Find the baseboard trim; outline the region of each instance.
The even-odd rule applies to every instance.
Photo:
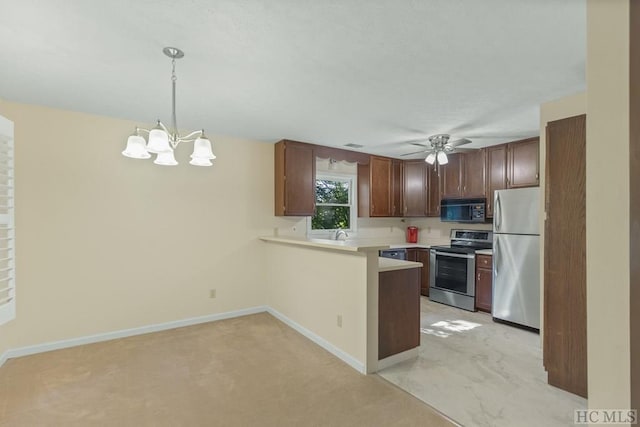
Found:
[[[77,346],[155,332],[182,327],[254,314],[268,311],[268,306],[258,306],[250,308],[190,318],[145,326],[98,334],[23,347],[7,350],[0,357],[0,366],[2,366],[8,359]]]
[[[299,324],[271,307],[267,307],[267,312],[275,317],[310,340],[317,344],[362,374],[366,374],[366,370],[364,364],[345,352],[318,335]]]
[[[320,346],[362,374],[366,374],[365,365],[353,357],[321,337],[271,307],[265,306],[258,306],[250,308],[202,316],[133,328],[75,338],[16,348],[5,351],[0,357],[0,367],[4,364],[8,359],[88,344],[133,336],[204,323],[249,315],[258,313],[267,312],[304,336]]]
[[[0,354],[0,368],[9,358],[9,351],[5,351],[1,356]]]
[[[378,371],[394,365],[404,361],[409,360],[415,358],[419,355],[419,347],[415,347],[415,348],[407,350],[403,352],[395,354],[386,358],[379,360],[377,368]]]

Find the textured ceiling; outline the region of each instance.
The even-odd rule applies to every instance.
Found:
[[[0,98],[151,123],[157,118],[170,122],[170,60],[161,53],[164,46],[177,46],[186,52],[185,58],[178,60],[178,125],[185,129],[205,128],[209,134],[228,135],[273,142],[285,138],[335,146],[353,143],[364,145],[366,151],[395,156],[417,150],[406,142],[440,132],[473,139],[472,148],[539,134],[539,103],[585,90],[586,0],[260,0],[113,0],[105,1],[69,0],[0,0],[0,48],[3,58],[0,70]]]

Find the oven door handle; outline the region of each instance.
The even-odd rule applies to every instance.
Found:
[[[435,254],[438,255],[451,257],[458,258],[463,258],[468,259],[475,258],[475,255],[469,254],[461,254],[446,252],[442,252],[436,251]]]

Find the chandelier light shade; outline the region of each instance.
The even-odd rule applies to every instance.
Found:
[[[173,151],[164,151],[166,152],[161,152],[157,154],[156,161],[155,159],[154,164],[168,166],[173,166],[178,165],[178,162],[176,161],[174,156]]]
[[[149,159],[153,153],[157,155],[154,164],[169,166],[173,166],[178,164],[174,156],[174,151],[181,142],[194,142],[194,147],[189,164],[197,166],[213,166],[212,160],[216,158],[212,150],[212,145],[210,141],[205,135],[203,130],[195,131],[183,136],[179,135],[177,128],[176,111],[176,80],[175,65],[176,59],[184,57],[184,52],[179,49],[171,47],[165,47],[162,52],[172,59],[172,121],[170,130],[159,119],[155,128],[149,130],[137,127],[134,133],[128,138],[126,147],[122,154],[127,157],[137,159]],[[149,134],[146,142],[139,133]]]
[[[151,157],[149,153],[146,148],[146,143],[143,137],[137,134],[133,134],[128,137],[126,149],[122,153],[124,156],[136,159],[147,159]]]

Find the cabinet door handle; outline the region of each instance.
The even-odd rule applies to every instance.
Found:
[[[539,178],[539,173],[536,173],[535,175],[535,179],[538,180]]]
[[[404,209],[404,213],[406,214],[408,210],[408,208],[405,204]]]
[[[478,274],[477,279],[479,282],[480,280],[480,274]]]

